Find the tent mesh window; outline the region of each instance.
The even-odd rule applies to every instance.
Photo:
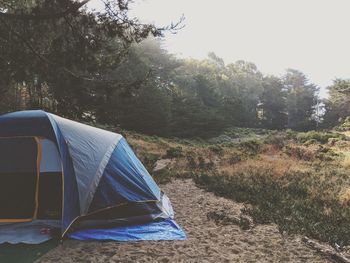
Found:
[[[25,219],[29,219],[33,217],[35,213],[36,205],[37,169],[37,164],[38,148],[35,138],[31,138],[0,138],[0,220]]]

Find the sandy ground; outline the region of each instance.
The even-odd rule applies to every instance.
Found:
[[[173,241],[113,242],[82,242],[70,240],[52,250],[36,262],[330,262],[303,244],[299,237],[282,237],[275,225],[258,225],[249,230],[243,230],[235,223],[224,223],[220,220],[215,222],[210,214],[219,214],[225,210],[229,216],[240,217],[242,205],[226,199],[221,198],[197,188],[191,180],[176,180],[161,187],[170,198],[176,213],[176,220],[186,232],[187,241]]]

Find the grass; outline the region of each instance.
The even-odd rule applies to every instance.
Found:
[[[341,162],[342,167],[344,167],[346,169],[350,169],[350,152],[343,152],[344,158]]]
[[[251,204],[251,209],[246,211],[254,218],[255,223],[276,223],[282,233],[296,233],[310,236],[319,240],[342,246],[350,245],[350,172],[350,144],[347,132],[315,132],[299,133],[288,130],[278,132],[258,129],[235,128],[227,131],[224,140],[197,141],[159,138],[133,134],[126,134],[128,140],[132,145],[140,159],[150,164],[147,168],[152,168],[156,160],[160,158],[172,158],[171,165],[164,170],[158,172],[152,175],[158,183],[166,183],[175,178],[193,178],[198,185],[217,194],[237,201]]]

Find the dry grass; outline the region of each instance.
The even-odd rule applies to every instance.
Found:
[[[308,168],[304,165],[294,159],[290,158],[288,159],[279,155],[275,156],[276,155],[260,155],[255,159],[249,159],[245,161],[240,162],[234,165],[225,164],[219,167],[218,166],[218,171],[225,174],[232,175],[237,174],[253,169],[259,169],[267,171],[268,170],[273,171],[274,175],[278,177],[284,175],[287,171],[294,170],[305,170]]]
[[[350,206],[350,187],[344,189],[340,192],[339,197],[339,202],[344,206]]]
[[[160,183],[166,183],[175,178],[193,178],[210,190],[236,200],[251,203],[255,208],[251,211],[257,222],[274,222],[287,232],[308,234],[323,241],[334,242],[341,244],[349,244],[349,236],[347,232],[350,226],[349,218],[350,208],[350,177],[346,170],[350,169],[350,143],[347,139],[339,138],[324,139],[328,134],[316,133],[304,134],[305,142],[298,139],[288,138],[281,134],[269,140],[257,139],[234,143],[212,144],[145,136],[136,134],[127,134],[127,138],[138,156],[143,162],[148,164],[148,169],[152,173],[152,163],[159,159],[172,158],[170,165],[159,173],[153,173],[156,181]],[[307,136],[312,136],[319,139],[309,140]],[[337,222],[343,222],[340,226]]]
[[[350,137],[350,131],[341,131],[343,132],[338,132],[348,137]]]
[[[346,169],[350,169],[350,152],[343,152],[344,156],[344,158],[341,163],[342,167],[344,167]]]

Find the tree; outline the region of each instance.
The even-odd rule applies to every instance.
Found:
[[[325,101],[325,108],[324,125],[327,127],[332,127],[340,123],[350,116],[350,80],[335,79],[330,87],[328,87],[329,93],[329,97]]]
[[[172,82],[172,77],[173,71],[178,65],[177,60],[163,49],[160,39],[149,38],[138,44],[132,45],[122,64],[117,68],[109,73],[109,76],[115,80],[115,84],[128,83],[133,84],[126,88],[120,88],[111,90],[109,96],[99,96],[102,103],[98,103],[96,113],[96,121],[104,123],[118,123],[122,128],[134,130],[149,134],[168,135],[169,127],[171,120],[172,93],[174,92],[174,86]]]
[[[288,69],[286,74],[284,77],[284,84],[287,94],[286,101],[288,118],[287,127],[292,129],[299,130],[307,130],[316,128],[315,114],[315,110],[318,102],[318,88],[315,84],[310,83],[306,76],[301,72],[293,69]]]
[[[260,97],[260,102],[259,106],[261,122],[262,126],[266,128],[273,129],[282,129],[286,127],[287,123],[286,91],[282,82],[280,79],[273,76],[268,76],[263,79],[263,91]]]
[[[241,117],[244,121],[243,121],[242,125],[248,127],[257,127],[259,123],[257,112],[257,109],[259,102],[263,89],[262,84],[263,76],[261,72],[257,68],[255,64],[241,60],[233,64],[228,64],[226,72],[228,79],[229,85],[227,85],[224,93],[225,97],[229,97],[239,98],[241,107],[240,111]]]
[[[88,0],[79,2],[71,0],[43,0],[23,1],[1,0],[0,5],[0,72],[3,85],[10,89],[18,85],[25,87],[29,97],[27,108],[39,107],[44,108],[43,88],[48,90],[53,102],[51,110],[70,117],[81,118],[86,111],[91,111],[94,105],[100,101],[97,96],[104,92],[109,93],[115,89],[128,87],[130,83],[124,83],[123,87],[120,82],[115,86],[115,80],[110,78],[108,73],[119,67],[126,55],[132,43],[139,42],[151,35],[160,37],[165,30],[175,30],[179,24],[173,24],[168,27],[158,28],[150,24],[144,24],[135,19],[129,18],[129,0],[104,0],[105,6],[104,10],[100,12],[93,12],[84,7]]]

